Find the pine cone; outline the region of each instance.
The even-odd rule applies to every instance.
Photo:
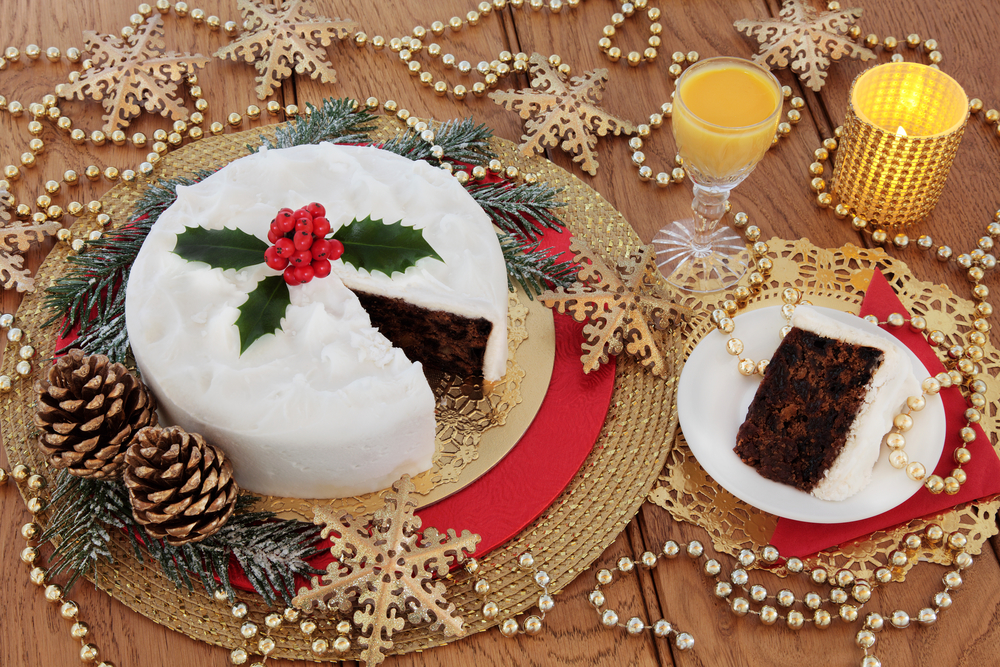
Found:
[[[232,475],[232,465],[223,452],[210,445],[199,434],[190,434],[178,427],[163,428],[149,427],[138,432],[125,456],[124,481],[128,490],[134,516],[149,534],[176,546],[205,539],[220,530],[234,510],[239,489]]]
[[[155,399],[145,386],[120,363],[113,363],[104,355],[86,355],[81,349],[72,349],[49,369],[47,375],[33,385],[39,399],[34,421],[42,431],[37,444],[54,468],[68,468],[73,475],[109,480],[120,475],[126,449],[138,429],[157,424]]]

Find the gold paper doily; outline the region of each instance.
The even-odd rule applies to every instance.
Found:
[[[614,392],[607,417],[593,450],[565,490],[541,516],[518,535],[480,560],[479,577],[489,581],[493,598],[509,616],[520,613],[537,602],[537,588],[530,574],[518,570],[517,556],[528,549],[551,577],[550,591],[558,593],[605,551],[637,512],[664,465],[676,431],[674,396],[682,352],[678,335],[657,332],[668,361],[667,381],[651,375],[627,356],[616,361]],[[208,594],[177,589],[155,565],[138,562],[127,545],[117,540],[110,546],[116,565],[100,564],[97,585],[126,605],[149,618],[193,638],[230,649],[244,645],[238,629],[243,622],[231,616],[228,605],[216,603]],[[630,256],[642,243],[623,217],[598,193],[571,174],[541,157],[522,157],[513,142],[493,138],[492,147],[504,164],[516,166],[522,173],[536,173],[540,181],[558,189],[566,207],[558,211],[567,228],[611,264]],[[35,430],[32,421],[35,397],[31,387],[39,371],[35,367],[31,375],[16,382],[12,391],[0,397],[0,423],[10,464],[24,463],[45,476],[51,473],[33,443]],[[246,143],[257,143],[258,136],[273,136],[276,125],[237,134],[206,138],[163,157],[157,167],[157,178],[171,178],[222,165],[247,153]],[[51,357],[58,331],[40,328],[50,314],[42,308],[45,291],[66,268],[67,244],[58,244],[37,272],[36,291],[23,299],[17,319],[29,334],[40,359]],[[468,623],[470,633],[485,630],[499,623],[482,618],[481,602],[464,573],[448,584],[448,596]],[[104,212],[118,223],[137,200],[143,183],[121,183],[103,197]],[[296,628],[284,626],[272,634],[277,646],[272,657],[317,660]],[[407,653],[446,643],[444,638],[417,625],[394,634],[394,653]],[[392,119],[381,116],[372,140],[381,141],[395,135],[401,126]],[[260,624],[267,610],[258,596],[244,595],[251,612],[247,619]],[[85,215],[72,226],[75,237],[97,228],[94,215]],[[5,355],[0,371],[13,376],[16,355]],[[357,651],[325,660],[357,659]],[[334,634],[324,621],[319,631]],[[23,497],[27,487],[19,486]]]
[[[508,361],[505,376],[487,395],[477,399],[469,394],[460,383],[441,377],[437,387],[432,383],[437,400],[435,452],[431,469],[412,478],[416,490],[412,494],[418,509],[443,499],[469,485],[496,465],[517,443],[536,415],[547,391],[554,362],[555,335],[552,313],[537,301],[528,299],[518,285],[515,293],[510,294],[508,308]],[[264,496],[254,507],[255,511],[271,511],[283,517],[312,522],[314,505],[319,504],[357,516],[369,515],[383,505],[383,497],[390,488],[364,495],[337,499],[305,499]],[[526,374],[524,368],[532,368],[532,374]]]
[[[942,330],[951,344],[961,344],[959,333],[968,331],[975,317],[972,302],[956,297],[947,287],[917,280],[902,261],[892,258],[880,249],[865,249],[850,245],[834,250],[820,249],[806,240],[786,241],[774,238],[767,242],[774,267],[761,293],[748,304],[747,311],[781,303],[780,291],[790,285],[799,288],[813,304],[858,313],[866,288],[876,267],[881,270],[907,310],[926,319],[929,330]],[[693,457],[680,431],[659,482],[649,494],[650,501],[668,510],[675,519],[696,524],[708,532],[716,549],[736,556],[741,549],[765,546],[773,532],[778,518],[744,503],[719,486]],[[968,536],[968,553],[979,554],[985,541],[997,532],[996,516],[1000,501],[995,497],[963,505],[932,517],[917,519],[891,530],[881,531],[803,560],[810,566],[823,566],[832,571],[846,567],[854,569],[858,577],[873,580],[875,570],[885,564],[907,533],[922,531],[930,523],[938,523],[948,532],[961,528]],[[983,364],[987,372],[980,375],[993,397],[1000,391],[1000,352],[990,343],[986,344]],[[708,316],[694,321],[685,336],[684,358],[713,327]],[[726,297],[722,294],[689,296],[684,303],[698,313],[708,314]],[[999,452],[997,437],[1000,419],[995,402],[983,414],[982,426]],[[946,553],[927,553],[926,557],[945,564]],[[970,476],[976,474],[974,461],[967,469]]]

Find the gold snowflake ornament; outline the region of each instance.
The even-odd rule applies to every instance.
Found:
[[[568,78],[537,52],[530,57],[531,87],[518,91],[499,91],[490,93],[489,97],[506,109],[519,112],[521,118],[527,120],[520,147],[522,153],[528,156],[543,152],[545,147],[553,148],[558,147],[574,156],[572,161],[580,163],[583,170],[592,175],[596,175],[598,164],[595,150],[599,136],[629,134],[636,130],[631,122],[612,115],[597,106],[608,78],[608,69],[586,71],[583,76]]]
[[[29,219],[23,223],[14,222],[8,209],[9,193],[0,189],[0,281],[5,289],[16,288],[20,292],[34,292],[34,279],[23,265],[24,259],[23,253],[27,252],[33,244],[44,240],[45,236],[54,234],[62,227],[58,222],[47,220],[39,224]]]
[[[872,51],[854,42],[848,34],[855,21],[861,17],[863,9],[855,8],[820,13],[804,0],[784,0],[777,20],[752,21],[747,19],[736,21],[733,26],[740,32],[757,39],[760,52],[752,58],[756,62],[774,68],[790,67],[809,88],[818,92],[824,85],[830,63],[846,56],[867,61],[876,57]]]
[[[331,552],[337,560],[328,566],[321,585],[315,576],[311,588],[301,587],[292,605],[307,611],[317,607],[346,612],[355,609],[353,619],[361,632],[358,642],[364,649],[360,655],[370,666],[380,663],[393,646],[392,635],[403,628],[406,620],[415,625],[429,622],[431,631],[442,630],[445,636],[464,635],[463,619],[455,614],[456,606],[445,598],[445,583],[434,579],[448,574],[451,565],[463,562],[475,549],[481,537],[466,530],[458,536],[453,528],[442,534],[433,527],[420,531],[421,519],[413,514],[417,504],[410,496],[415,487],[407,475],[393,485],[394,492],[385,493],[385,505],[374,514],[371,525],[344,512],[335,513],[326,507],[314,507],[314,524],[323,525],[322,535],[331,539]]]
[[[253,63],[258,72],[256,93],[261,101],[274,92],[283,80],[291,77],[293,66],[295,72],[328,83],[336,83],[336,73],[328,59],[324,47],[328,46],[336,39],[346,39],[358,25],[349,19],[319,17],[312,11],[309,0],[290,0],[280,9],[261,0],[239,0],[238,5],[245,24],[250,30],[214,53],[217,58]]]
[[[90,53],[93,67],[83,70],[76,80],[56,86],[59,96],[68,99],[88,97],[101,102],[106,112],[104,130],[108,133],[125,128],[142,110],[167,116],[174,120],[187,120],[188,111],[177,94],[178,82],[187,74],[206,65],[209,59],[202,55],[166,51],[163,39],[163,20],[159,14],[154,14],[136,29],[135,33],[125,41],[114,35],[100,35],[92,31],[83,32],[86,50]]]
[[[569,245],[581,267],[576,284],[543,293],[538,298],[545,305],[570,314],[577,322],[585,322],[582,360],[585,374],[596,369],[613,355],[626,351],[657,376],[665,377],[667,370],[666,358],[657,343],[653,331],[667,329],[689,316],[688,309],[662,297],[659,293],[655,253],[650,246],[644,246],[613,268],[608,265],[575,237]]]

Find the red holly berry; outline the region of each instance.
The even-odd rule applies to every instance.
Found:
[[[330,232],[331,227],[327,218],[321,216],[313,218],[312,234],[318,238],[325,238]]]
[[[288,266],[283,273],[283,277],[286,283],[290,286],[294,286],[300,284],[295,272],[296,267]]]
[[[276,248],[272,246],[265,251],[265,263],[271,268],[279,271],[283,270],[288,266],[289,262],[287,258],[279,256],[276,252]]]
[[[287,209],[282,209],[275,218],[274,222],[278,227],[281,235],[293,231],[295,223],[293,215],[293,212]]]
[[[314,259],[327,259],[332,249],[331,241],[324,239],[316,239],[313,243],[311,250],[312,255]]]
[[[312,260],[312,256],[309,250],[303,250],[294,253],[289,259],[292,264],[296,266],[308,265]]]
[[[281,238],[281,235],[275,232],[274,229],[270,229],[267,235],[268,241],[272,244],[276,243],[279,238]]]
[[[312,236],[313,232],[314,226],[312,219],[300,218],[296,218],[296,234],[304,232]]]
[[[304,208],[310,213],[313,218],[325,216],[326,212],[324,206],[316,202],[312,202]]]
[[[305,231],[296,231],[293,240],[294,245],[296,250],[301,251],[310,249],[314,241],[313,235],[309,232]]]
[[[336,239],[332,239],[328,241],[331,245],[331,250],[328,256],[330,260],[335,260],[339,259],[342,255],[344,251],[344,247],[341,241]]]
[[[327,277],[331,272],[331,265],[328,259],[314,259],[310,265],[316,278],[321,278]]]
[[[314,270],[310,264],[305,264],[295,268],[295,275],[300,283],[308,283],[314,278]]]
[[[296,251],[295,247],[291,239],[285,238],[280,238],[274,243],[274,247],[278,256],[281,257],[290,258]]]

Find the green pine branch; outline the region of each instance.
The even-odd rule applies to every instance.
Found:
[[[524,251],[520,240],[508,234],[499,233],[498,237],[507,267],[509,290],[514,291],[513,280],[521,285],[528,297],[533,300],[535,296],[549,289],[560,286],[567,287],[574,283],[579,269],[578,265],[571,261],[557,261],[557,255],[552,255],[550,250],[538,249],[531,251]]]
[[[490,217],[494,224],[507,233],[518,237],[527,243],[535,243],[545,228],[563,231],[559,218],[551,210],[566,206],[566,202],[556,199],[561,189],[552,188],[542,184],[524,184],[514,185],[502,182],[485,184],[470,182],[466,189],[474,199]]]
[[[433,145],[420,137],[420,134],[411,128],[382,144],[380,148],[414,160],[425,160],[437,165],[443,160],[467,163],[478,163],[492,159],[496,156],[488,144],[493,132],[484,124],[476,125],[470,117],[460,120],[451,120],[444,123],[436,130]],[[440,146],[444,155],[439,159],[432,155],[432,146]]]
[[[262,137],[262,146],[269,148],[286,148],[302,145],[317,144],[325,141],[333,143],[354,144],[361,144],[370,142],[368,135],[374,128],[374,116],[354,100],[347,98],[335,99],[327,97],[319,108],[311,104],[307,104],[310,113],[298,118],[277,130],[273,141]],[[252,152],[260,149],[256,147],[247,146]]]
[[[99,239],[88,244],[87,251],[67,258],[72,268],[47,291],[43,306],[53,314],[43,327],[62,320],[62,336],[69,334],[75,327],[79,327],[78,336],[73,345],[91,353],[100,352],[119,362],[124,361],[128,352],[128,341],[125,329],[125,287],[130,269],[151,227],[159,217],[176,199],[176,188],[181,185],[190,185],[204,179],[213,172],[201,170],[192,178],[178,178],[160,181],[149,188],[136,206],[133,220],[123,227],[110,231]]]
[[[70,575],[64,587],[67,592],[80,577],[89,574],[96,582],[99,563],[114,563],[110,545],[114,533],[126,533],[137,558],[143,559],[143,547],[175,586],[193,590],[196,580],[210,595],[221,587],[233,600],[236,594],[229,577],[229,562],[234,556],[245,572],[253,588],[271,606],[279,598],[288,604],[294,595],[294,575],[309,576],[322,573],[304,560],[315,554],[322,528],[303,522],[275,519],[273,512],[247,512],[258,498],[241,494],[234,513],[220,531],[202,541],[177,547],[152,537],[134,519],[126,488],[121,481],[101,481],[77,477],[64,470],[57,475],[55,488],[50,503],[50,521],[39,542],[54,540],[58,543],[50,560],[49,573],[53,576]]]
[[[126,491],[121,484],[77,477],[62,469],[56,477],[55,488],[50,501],[50,522],[38,541],[42,543],[55,539],[59,541],[49,561],[49,574],[56,577],[68,571],[69,577],[64,587],[68,591],[79,577],[89,573],[96,582],[99,563],[114,563],[110,549],[111,531],[125,529],[128,533],[135,551],[139,556],[138,543],[132,530],[135,525]]]

